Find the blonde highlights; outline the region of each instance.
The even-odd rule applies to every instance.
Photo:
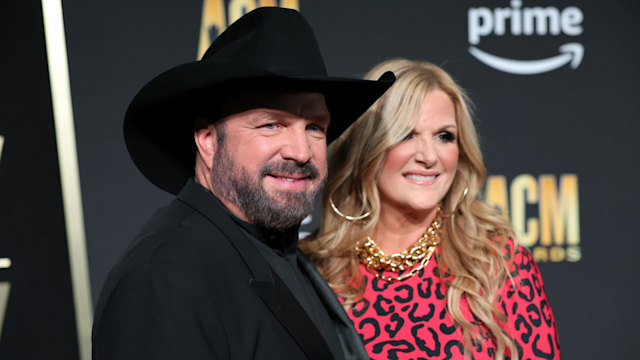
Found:
[[[455,178],[442,203],[444,213],[460,210],[451,217],[444,220],[441,250],[436,256],[441,278],[447,283],[447,307],[451,316],[462,329],[467,357],[473,340],[480,340],[476,322],[480,322],[488,329],[496,347],[496,359],[503,359],[508,348],[512,359],[517,359],[518,352],[515,343],[509,336],[505,317],[495,305],[498,292],[508,273],[504,258],[506,238],[515,236],[509,223],[493,209],[477,198],[486,177],[486,171],[465,93],[443,69],[430,63],[396,59],[380,63],[367,74],[366,79],[376,79],[387,71],[393,71],[397,78],[393,86],[331,145],[329,151],[329,174],[323,195],[323,222],[315,234],[301,243],[302,250],[306,252],[332,288],[343,300],[346,311],[363,296],[364,285],[355,251],[355,242],[372,234],[380,215],[380,199],[377,187],[377,179],[388,149],[398,143],[415,128],[424,97],[432,90],[441,90],[449,96],[456,110],[459,156]],[[355,216],[369,212],[371,216],[359,221],[346,221],[334,213],[329,203],[330,198],[343,214]],[[463,317],[459,303],[464,296],[474,316],[473,323]],[[468,196],[463,196],[464,188],[468,188]]]

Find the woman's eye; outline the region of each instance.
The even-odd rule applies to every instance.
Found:
[[[449,132],[443,132],[438,135],[438,139],[444,142],[451,142],[456,140],[456,136],[453,133]]]
[[[409,134],[405,136],[402,140],[402,141],[406,141],[411,139],[411,137],[412,139],[414,135],[413,133],[409,133]]]

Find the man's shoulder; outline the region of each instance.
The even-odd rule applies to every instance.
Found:
[[[178,199],[176,199],[168,205],[156,211],[134,238],[124,253],[119,262],[135,262],[148,263],[159,262],[192,265],[195,259],[209,256],[213,252],[223,251],[229,248],[225,233],[217,226],[214,219],[209,219]]]
[[[242,263],[226,235],[208,218],[176,198],[167,206],[157,210],[125,250],[108,275],[101,294],[99,304],[106,302],[113,292],[123,281],[135,283],[136,279],[162,277],[169,273],[174,272],[193,284],[204,282],[213,283],[223,277],[218,268],[233,267],[238,275],[246,272],[237,265]]]
[[[143,239],[156,239],[160,237],[164,237],[166,234],[178,231],[183,231],[188,232],[192,226],[203,226],[207,219],[196,211],[190,206],[177,198],[167,205],[156,210],[149,219],[142,227],[134,238],[133,242],[139,241]]]

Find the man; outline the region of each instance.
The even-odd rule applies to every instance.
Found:
[[[157,76],[138,93],[128,108],[124,126],[125,138],[130,155],[143,174],[156,185],[178,197],[152,217],[110,273],[97,304],[93,333],[93,359],[334,359],[367,358],[360,341],[337,300],[320,275],[296,247],[299,222],[311,211],[314,196],[320,191],[326,174],[326,145],[360,115],[393,83],[391,73],[377,81],[328,78],[313,32],[297,11],[275,8],[261,8],[245,15],[218,37],[200,61],[184,64]]]

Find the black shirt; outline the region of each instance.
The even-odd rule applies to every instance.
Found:
[[[297,247],[298,241],[298,227],[289,228],[283,231],[262,228],[239,219],[228,210],[217,197],[212,196],[220,206],[224,208],[247,235],[254,245],[276,273],[283,281],[310,317],[325,339],[336,359],[343,358],[340,341],[337,337],[334,325],[332,320],[309,279],[301,269],[298,262],[299,251]]]

